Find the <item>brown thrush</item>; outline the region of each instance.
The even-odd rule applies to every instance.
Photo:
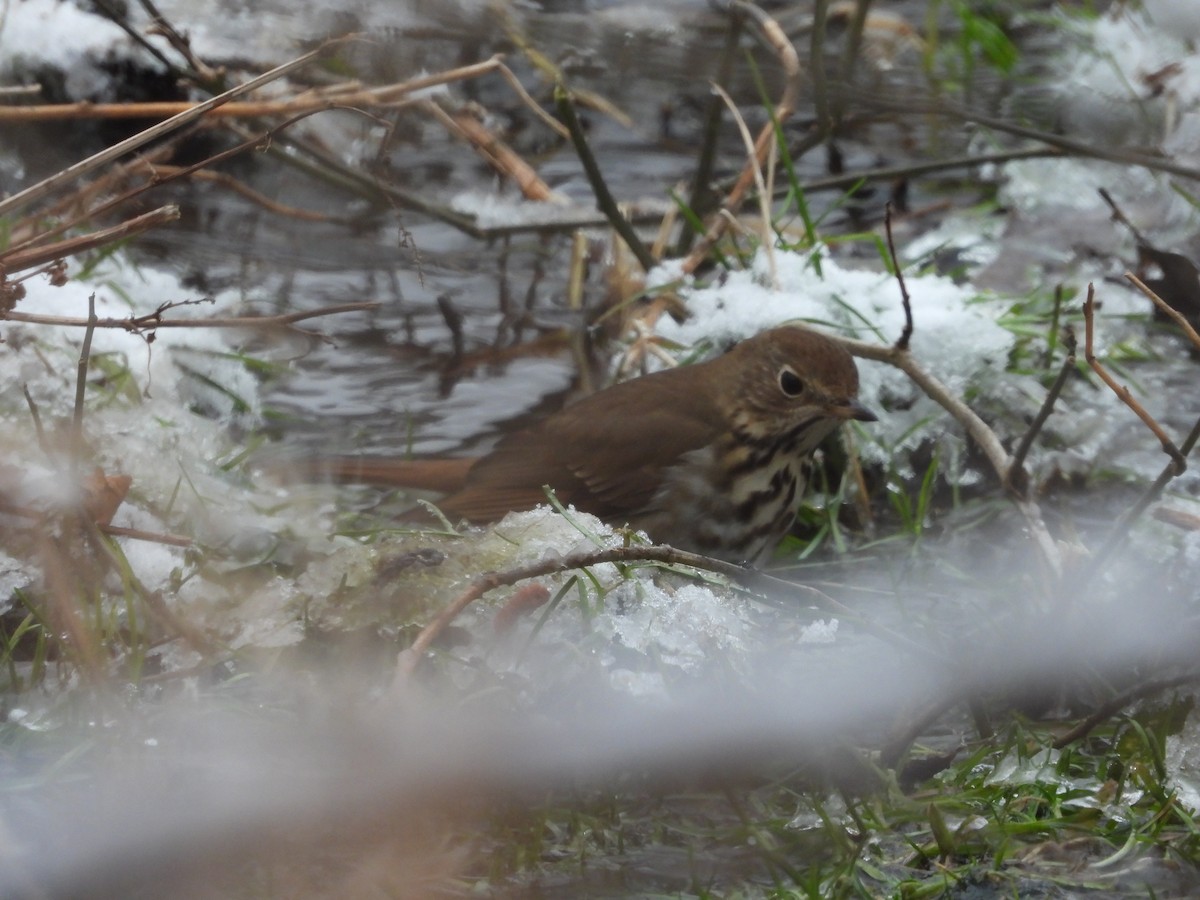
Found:
[[[553,489],[560,500],[614,524],[644,529],[654,541],[736,562],[762,560],[789,529],[804,486],[807,465],[818,444],[844,420],[874,421],[877,417],[857,401],[858,373],[852,357],[838,342],[804,328],[784,326],[758,334],[713,360],[655,373],[609,387],[560,411],[528,429],[508,435],[480,459],[418,460],[379,460],[344,458],[314,461],[313,470],[336,479],[439,490],[448,494],[438,505],[449,516],[484,523],[545,502],[545,485]]]

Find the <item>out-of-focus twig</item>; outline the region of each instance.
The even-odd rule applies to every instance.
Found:
[[[529,164],[515,152],[468,110],[450,112],[434,101],[426,101],[420,106],[438,121],[452,134],[471,145],[499,174],[511,180],[519,188],[526,199],[544,202],[566,203],[566,199],[552,190]]]

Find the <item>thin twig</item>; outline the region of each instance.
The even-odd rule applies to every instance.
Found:
[[[193,52],[189,38],[172,25],[151,0],[140,0],[141,5],[152,19],[152,32],[163,36],[167,41],[187,62],[197,79],[207,85],[213,85],[219,81],[221,74],[211,68]]]
[[[587,142],[586,136],[575,112],[573,99],[565,85],[561,81],[555,88],[556,109],[571,135],[571,139],[595,196],[599,208],[647,272],[655,266],[656,262],[621,211],[608,189],[598,164]]]
[[[38,408],[30,393],[27,383],[22,382],[22,391],[27,403],[31,418],[33,422],[38,445],[44,454],[48,454],[49,447]]]
[[[840,342],[855,356],[885,363],[902,371],[928,396],[945,409],[959,423],[988,459],[1001,482],[1006,484],[1012,465],[1012,458],[1008,455],[995,432],[963,401],[938,379],[922,368],[909,351],[894,347],[842,338]],[[1013,501],[1025,519],[1030,536],[1036,544],[1052,578],[1056,580],[1062,575],[1062,559],[1058,545],[1047,529],[1038,506],[1028,498],[1013,496]]]
[[[254,189],[244,182],[224,172],[217,172],[202,169],[189,172],[187,176],[199,181],[205,181],[225,187],[244,198],[273,214],[301,221],[355,226],[361,220],[351,217],[332,215],[281,203]],[[179,173],[181,178],[186,167],[159,164],[154,167],[156,177],[154,182],[146,187],[158,186],[166,179]]]
[[[747,165],[751,167],[758,193],[763,232],[760,236],[760,244],[767,257],[768,268],[773,289],[779,290],[779,281],[774,250],[774,239],[771,233],[770,192],[765,184],[762,171],[758,163],[754,141],[746,124],[732,97],[719,85],[714,83],[709,86],[724,101],[732,116],[742,138],[747,157]]]
[[[1156,307],[1175,322],[1182,330],[1195,347],[1200,350],[1200,336],[1183,314],[1171,306],[1132,272],[1126,272],[1125,277],[1154,303]]]
[[[71,327],[112,328],[122,329],[133,333],[161,328],[258,328],[291,325],[307,319],[336,314],[365,311],[379,308],[381,304],[377,302],[355,302],[277,315],[199,318],[193,319],[163,319],[161,310],[139,316],[120,318],[87,319],[15,312],[0,313],[0,319],[31,324],[53,325]]]
[[[871,0],[857,0],[854,11],[850,18],[846,36],[844,52],[840,68],[840,79],[843,84],[849,84],[853,82],[868,16]]]
[[[52,176],[0,202],[0,217],[8,215],[52,193],[61,187],[156,139],[172,132],[200,118],[210,111],[236,98],[276,80],[293,71],[306,65],[345,43],[348,38],[338,38],[326,42],[316,49],[209,100],[184,111],[59,172]]]
[[[1200,671],[1194,671],[1181,675],[1147,682],[1129,689],[1113,697],[1094,712],[1071,729],[1054,740],[1052,746],[1056,749],[1064,748],[1086,736],[1125,707],[1140,699],[1158,694],[1175,687],[1192,683],[1200,679]]]
[[[96,322],[95,305],[95,292],[88,297],[89,316],[85,323],[86,328],[77,366],[77,376],[71,434],[71,463],[73,480],[78,481],[78,477],[83,445],[83,418],[87,376],[90,359],[90,350]]]
[[[1124,225],[1129,229],[1137,244],[1148,246],[1148,243],[1136,227],[1119,208],[1114,200],[1106,189],[1102,187],[1097,190],[1101,197],[1110,208],[1114,220]]]
[[[177,66],[139,30],[131,25],[126,15],[110,0],[96,0],[95,4],[98,10],[127,34],[131,39],[154,57],[168,70],[174,81],[187,74]]]
[[[422,108],[435,118],[451,133],[472,146],[480,156],[500,174],[515,183],[526,199],[543,202],[567,203],[564,196],[553,191],[529,164],[517,153],[467,110],[449,112],[433,100],[420,104]]]
[[[966,155],[930,160],[923,160],[897,165],[850,171],[843,174],[828,175],[801,182],[801,187],[808,193],[821,190],[843,190],[855,187],[866,182],[887,182],[955,169],[978,167],[992,163],[1004,163],[1029,159],[1054,158],[1063,156],[1062,152],[1053,148],[1037,147],[974,155]],[[780,194],[790,191],[790,186],[780,187]]]
[[[772,119],[764,125],[755,142],[755,158],[746,164],[725,198],[719,211],[712,217],[708,229],[681,265],[683,273],[691,273],[706,259],[711,249],[726,231],[731,217],[741,204],[746,192],[754,181],[754,172],[765,164],[770,146],[776,139],[776,129],[791,116],[799,99],[801,71],[800,61],[794,46],[775,20],[754,4],[735,0],[731,4],[754,21],[762,37],[777,55],[785,74],[784,89],[776,105]]]
[[[698,216],[702,218],[710,211],[713,203],[711,183],[715,166],[722,114],[724,106],[719,96],[715,92],[710,95],[706,104],[700,151],[695,172],[692,177],[687,206]],[[744,17],[731,6],[724,45],[714,82],[723,86],[731,81],[734,59],[737,53],[743,28]],[[688,252],[696,235],[691,225],[684,222],[674,253],[675,256],[683,256]]]
[[[1040,409],[1022,438],[1013,454],[1007,479],[1008,486],[1024,492],[1029,486],[1020,487],[1016,483],[1020,475],[1024,473],[1024,462],[1036,436],[1040,433],[1065,385],[1068,378],[1076,369],[1076,355],[1077,343],[1073,328],[1068,324],[1064,329],[1063,341],[1067,351],[1067,355],[1054,382],[1051,386]]]
[[[1159,440],[1163,450],[1175,463],[1175,475],[1182,474],[1186,469],[1186,458],[1157,422],[1133,396],[1127,387],[1119,384],[1107,371],[1097,359],[1093,350],[1094,326],[1094,285],[1089,284],[1087,295],[1083,309],[1085,320],[1085,358],[1092,370],[1105,382],[1121,401],[1133,411]]]
[[[180,216],[179,206],[170,204],[107,228],[100,229],[85,235],[67,239],[45,246],[31,248],[0,255],[0,272],[9,274],[120,241],[155,227],[178,220]]]
[[[1111,148],[1103,142],[1073,139],[1063,135],[1031,128],[981,113],[975,108],[952,104],[942,98],[936,100],[898,99],[894,96],[857,90],[851,95],[859,105],[870,109],[927,116],[939,116],[973,123],[985,128],[1041,142],[1064,153],[1084,158],[1091,158],[1128,166],[1135,166],[1200,181],[1200,169],[1178,163],[1166,156]]]
[[[813,7],[812,25],[810,35],[809,55],[810,77],[812,84],[815,124],[815,129],[823,139],[829,136],[833,128],[833,124],[825,75],[824,50],[828,5],[828,0],[815,0]]]
[[[311,141],[307,141],[292,135],[285,135],[278,141],[268,143],[267,152],[286,164],[297,168],[312,176],[355,192],[376,204],[383,199],[397,206],[415,210],[434,217],[475,238],[487,237],[484,231],[475,225],[472,218],[456,212],[448,206],[430,201],[415,193],[348,166],[331,151]],[[226,126],[245,140],[253,136],[238,123],[232,122]]]
[[[946,410],[958,421],[987,457],[997,475],[1003,480],[1012,462],[1011,458],[992,429],[964,402],[953,393],[944,383],[922,368],[909,351],[890,346],[842,338],[840,342],[855,356],[885,363],[902,371],[927,395]]]
[[[98,530],[107,535],[117,537],[122,537],[173,546],[184,547],[191,547],[194,541],[190,537],[168,533],[154,532],[133,528],[101,523],[97,523]]]
[[[1169,460],[1155,480],[1142,496],[1117,520],[1101,548],[1092,555],[1093,563],[1083,580],[1099,572],[1114,556],[1117,549],[1124,541],[1129,533],[1134,522],[1142,516],[1152,503],[1157,501],[1168,483],[1178,476],[1174,460]],[[1198,419],[1179,448],[1185,456],[1189,456],[1200,438],[1200,419]]]
[[[904,351],[908,349],[913,330],[913,319],[911,301],[895,246],[892,227],[892,205],[889,201],[885,207],[885,216],[884,220],[887,243],[896,279],[900,289],[902,305],[905,316],[905,324],[894,346],[899,350]]]

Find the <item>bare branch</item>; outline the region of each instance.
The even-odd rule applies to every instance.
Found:
[[[1176,475],[1182,474],[1186,468],[1186,458],[1157,422],[1133,396],[1127,387],[1120,385],[1095,357],[1093,350],[1094,324],[1094,286],[1089,283],[1087,296],[1083,308],[1086,329],[1085,346],[1085,358],[1092,370],[1105,382],[1121,401],[1127,405],[1143,422],[1158,439],[1163,449],[1174,461]]]
[[[1126,272],[1125,277],[1154,303],[1156,307],[1176,323],[1196,348],[1200,350],[1200,336],[1184,315],[1164,301],[1156,292],[1151,289],[1139,278],[1131,272]]]
[[[326,42],[316,49],[205,102],[196,105],[172,117],[59,172],[52,176],[0,202],[0,216],[8,215],[52,193],[61,187],[139,147],[195,121],[210,111],[302,67],[346,42],[347,38],[338,38]]]
[[[911,302],[895,247],[892,226],[892,204],[888,202],[885,208],[885,229],[888,247],[895,275],[901,294],[901,299],[905,317],[905,324],[895,344],[896,348],[902,351],[907,350],[913,331],[913,320]]]
[[[379,308],[380,304],[376,302],[355,302],[324,307],[313,310],[266,316],[217,317],[205,319],[163,319],[161,309],[149,314],[124,318],[85,319],[81,318],[19,313],[14,311],[0,314],[0,320],[37,324],[73,327],[116,328],[132,332],[162,328],[255,328],[292,325],[303,320],[340,313],[366,311]]]
[[[1030,425],[1013,455],[1007,480],[1008,486],[1023,493],[1028,490],[1028,485],[1019,485],[1018,480],[1024,473],[1024,462],[1035,438],[1040,433],[1065,385],[1068,377],[1075,371],[1077,343],[1073,328],[1069,325],[1064,328],[1063,342],[1067,349],[1067,355],[1039,411]]]
[[[1008,483],[1013,462],[995,433],[965,402],[955,395],[938,379],[921,367],[908,351],[894,346],[887,346],[842,338],[841,341],[853,355],[885,363],[901,370],[928,396],[949,412],[986,456],[1002,483]],[[1031,537],[1036,544],[1052,578],[1057,579],[1062,575],[1062,557],[1057,545],[1043,521],[1040,510],[1032,500],[1019,496],[1013,496],[1013,501],[1024,517]]]
[[[100,229],[85,235],[67,239],[42,247],[34,247],[0,255],[0,273],[9,274],[116,242],[161,225],[178,220],[180,216],[180,208],[172,203],[107,228]]]

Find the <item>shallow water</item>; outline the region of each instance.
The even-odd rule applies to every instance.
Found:
[[[414,211],[376,210],[353,227],[302,222],[266,212],[230,193],[205,189],[187,192],[185,226],[149,235],[142,246],[159,260],[213,284],[238,283],[261,311],[314,307],[364,299],[382,304],[377,311],[322,320],[316,326],[336,338],[336,346],[314,345],[268,388],[267,404],[285,414],[289,441],[350,450],[433,453],[485,444],[537,406],[556,406],[575,381],[576,368],[563,346],[510,361],[457,366],[438,298],[447,298],[463,315],[466,350],[501,349],[538,334],[580,330],[586,315],[563,305],[571,252],[569,235],[524,233],[487,243]],[[599,113],[586,113],[590,140],[616,197],[665,205],[669,190],[683,191],[694,167],[699,116],[722,42],[720,23],[707,2],[658,4],[650,15],[640,6],[609,3],[556,3],[540,11],[514,4],[507,11],[535,45],[561,61],[573,86],[596,91],[630,116],[630,129]],[[375,3],[332,14],[319,4],[165,3],[160,8],[213,60],[249,58],[271,63],[290,56],[299,42],[347,30],[362,31],[366,43],[350,53],[365,81],[394,81],[482,59],[502,50],[532,92],[540,81],[503,37],[497,17],[484,3]],[[387,163],[407,188],[444,203],[465,191],[483,195],[495,189],[495,180],[475,155],[434,124],[408,116]],[[363,202],[273,163],[240,162],[236,174],[282,202],[340,215],[359,215]],[[516,139],[519,151],[534,155],[548,139],[500,79],[459,85],[461,92],[524,127]],[[916,146],[899,149],[890,124],[857,131],[839,145],[850,169],[910,158]],[[570,149],[560,147],[536,166],[547,183],[587,211],[594,208],[589,188]],[[856,228],[860,206],[878,211],[886,193],[877,190],[860,202],[831,212],[822,227],[832,233]],[[376,134],[353,146],[344,139],[360,126],[343,119],[340,146],[348,160],[376,150]],[[593,311],[604,303],[603,265],[592,265],[584,305]],[[740,139],[729,129],[719,171],[732,173],[741,161]],[[825,153],[817,150],[798,162],[801,179],[826,174]],[[778,81],[770,54],[757,52],[770,90]],[[816,215],[840,200],[835,191],[811,197]],[[609,240],[603,230],[592,233],[592,254],[602,261]],[[751,100],[754,92],[743,66],[734,93]],[[916,77],[911,56],[892,81]],[[897,8],[919,17],[923,3],[906,3]],[[752,120],[762,114],[751,101],[745,108]],[[794,120],[801,124],[812,117],[802,108]]]

